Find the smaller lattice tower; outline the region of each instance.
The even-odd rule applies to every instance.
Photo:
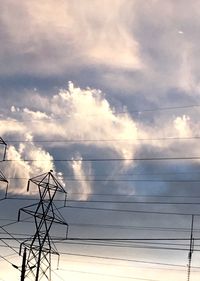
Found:
[[[66,227],[66,239],[67,237],[68,229],[68,225],[65,221],[58,209],[53,201],[58,193],[63,193],[65,197],[63,202],[66,202],[66,192],[62,186],[54,176],[51,170],[50,172],[46,173],[30,179],[28,182],[27,190],[28,192],[31,184],[35,185],[38,187],[40,199],[38,203],[30,205],[20,209],[18,216],[18,221],[20,221],[21,211],[29,215],[34,218],[35,226],[35,234],[31,237],[23,242],[20,246],[20,256],[23,253],[21,280],[22,281],[27,277],[32,280],[36,281],[45,279],[46,280],[51,280],[51,254],[60,256],[56,248],[53,240],[50,235],[50,231],[53,224],[58,224],[62,225]]]
[[[0,162],[1,162],[5,161],[6,155],[7,145],[5,141],[0,137],[0,144],[1,150],[0,154],[1,154],[0,158]],[[0,171],[0,183],[3,183],[4,184],[6,189],[5,196],[5,197],[7,196],[8,182],[5,176],[1,170]]]
[[[192,261],[192,257],[194,250],[194,240],[193,233],[194,229],[193,231],[194,225],[194,215],[192,215],[191,231],[190,236],[190,246],[188,256],[188,266],[187,277],[187,281],[190,281],[191,267]]]
[[[3,146],[3,153],[1,153],[1,157],[0,161],[5,161],[6,156],[7,144],[2,138],[1,136],[0,139],[0,144],[2,148]]]

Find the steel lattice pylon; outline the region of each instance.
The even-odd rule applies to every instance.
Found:
[[[3,137],[0,137],[0,144],[2,148],[3,146],[3,152],[2,150],[1,157],[0,162],[1,162],[5,161],[6,153],[7,146],[6,142],[1,138]],[[6,183],[5,199],[7,195],[8,186],[8,182],[2,171],[0,169],[0,182],[3,182],[5,185]]]
[[[2,159],[0,159],[0,161],[4,161],[6,156],[7,144],[6,143],[2,138],[1,136],[0,139],[0,145],[3,146],[3,150]]]
[[[0,173],[0,182],[6,183],[6,186],[5,197],[6,199],[8,187],[8,181],[2,172],[1,170]]]
[[[45,280],[51,280],[51,255],[54,254],[60,256],[51,238],[50,234],[50,230],[53,224],[54,223],[63,225],[67,228],[66,233],[66,239],[67,237],[68,229],[68,225],[65,221],[58,209],[55,205],[53,201],[55,198],[57,192],[64,193],[66,203],[66,192],[51,172],[49,172],[30,179],[28,182],[27,191],[29,190],[30,184],[37,185],[39,190],[40,200],[38,203],[30,205],[20,209],[18,216],[18,221],[20,220],[21,212],[23,212],[33,217],[35,224],[35,234],[31,237],[23,242],[20,246],[20,256],[24,248],[22,268],[21,280],[25,280],[26,277],[33,277],[35,281],[41,280],[44,277]]]

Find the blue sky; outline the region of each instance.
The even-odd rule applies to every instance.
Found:
[[[1,163],[1,169],[9,181],[9,197],[25,198],[29,196],[37,197],[37,190],[32,190],[30,195],[26,191],[26,183],[29,178],[52,170],[68,193],[69,208],[63,209],[63,215],[69,224],[69,237],[100,238],[166,238],[190,238],[191,214],[195,214],[195,237],[198,238],[199,210],[198,204],[174,204],[177,203],[198,203],[199,141],[199,97],[200,93],[199,72],[200,68],[199,57],[200,2],[180,0],[175,1],[147,0],[72,0],[24,1],[9,0],[0,2],[0,105],[0,135],[8,144],[7,161]],[[56,270],[56,260],[54,266],[54,280],[105,280],[140,280],[140,279],[164,281],[169,280],[176,281],[186,277],[189,242],[180,241],[176,243],[187,243],[183,250],[155,249],[144,247],[138,248],[122,246],[76,245],[67,244],[58,245],[61,255],[60,270]],[[8,255],[9,262],[0,260],[0,280],[19,280],[19,274],[8,262],[20,264],[21,259],[14,250],[2,248],[2,255]],[[15,220],[19,208],[30,204],[25,201],[7,199],[0,202],[0,225],[4,225],[6,220]],[[33,228],[24,224],[14,224],[6,230],[16,234],[32,235]],[[152,160],[152,158],[175,158],[198,158],[194,159],[166,160]],[[192,280],[197,280],[199,268],[192,268]],[[193,254],[193,265],[198,267],[198,251]],[[103,208],[115,209],[115,211],[97,210]],[[2,183],[1,192],[3,197],[5,187]],[[133,201],[138,203],[119,203],[122,201]],[[70,208],[69,206],[82,207],[89,209]],[[12,242],[17,251],[19,244]],[[182,213],[187,215],[176,215],[168,213]],[[98,161],[98,159],[109,159],[109,161]],[[149,201],[162,203],[150,204]],[[164,247],[162,243],[155,246]],[[158,266],[158,261],[164,264]],[[172,266],[179,264],[183,267]]]

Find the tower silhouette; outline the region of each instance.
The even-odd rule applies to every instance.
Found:
[[[28,192],[31,184],[35,185],[38,187],[40,199],[38,203],[27,206],[20,209],[18,215],[18,221],[20,221],[21,216],[21,212],[25,213],[29,215],[34,218],[35,228],[35,232],[33,236],[21,243],[20,248],[20,256],[23,249],[23,256],[21,277],[21,281],[25,280],[26,277],[33,278],[34,281],[40,280],[43,278],[51,281],[51,255],[59,255],[53,240],[50,235],[50,231],[53,224],[57,224],[62,225],[66,227],[66,237],[67,239],[68,228],[68,224],[67,224],[53,201],[58,193],[63,193],[65,197],[63,202],[66,202],[66,197],[67,193],[62,186],[54,176],[51,170],[50,172],[31,178],[28,182],[27,190]]]
[[[1,146],[0,153],[0,162],[1,162],[5,161],[6,153],[7,146],[6,142],[1,138],[3,137],[0,137],[0,148]],[[7,194],[8,186],[8,182],[5,176],[1,170],[0,171],[0,181],[1,185],[3,182],[3,187],[5,187],[5,196],[4,200],[6,198]]]

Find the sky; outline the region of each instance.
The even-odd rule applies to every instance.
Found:
[[[0,144],[0,169],[8,181],[8,198],[0,201],[0,280],[19,280],[22,258],[19,254],[20,242],[35,233],[34,222],[17,222],[18,209],[38,202],[38,187],[33,185],[27,193],[27,183],[30,178],[52,171],[67,193],[67,207],[59,209],[68,225],[68,240],[55,243],[60,255],[60,262],[57,268],[57,257],[52,256],[52,280],[88,280],[115,281],[120,280],[171,281],[186,280],[187,276],[192,218],[194,214],[194,247],[190,280],[197,281],[199,274],[199,250],[200,210],[199,173],[200,153],[199,149],[200,109],[200,66],[199,59],[200,1],[172,0],[163,1],[159,0],[28,0],[0,0],[0,135],[7,144],[6,158],[3,162],[4,146]],[[53,227],[51,235],[65,236],[65,229]],[[0,199],[5,197],[6,182],[0,182]],[[57,207],[63,206],[58,195]],[[123,239],[118,241],[105,239]],[[18,270],[11,265],[18,265]]]

